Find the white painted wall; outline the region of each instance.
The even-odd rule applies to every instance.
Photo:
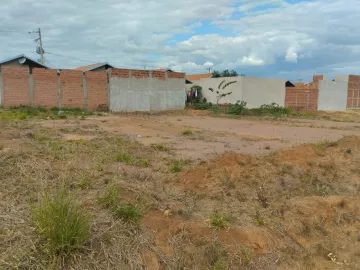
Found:
[[[161,80],[154,78],[146,78],[142,79],[136,78],[121,78],[114,76],[111,77],[109,82],[110,92],[110,111],[118,112],[119,111],[148,111],[152,110],[155,111],[177,109],[184,109],[185,105],[185,79],[171,78],[172,79]]]
[[[216,91],[223,93],[233,92],[232,94],[220,99],[219,104],[229,103],[234,104],[240,100],[247,102],[247,108],[259,108],[261,105],[266,104],[275,103],[281,106],[285,106],[285,80],[281,79],[275,79],[239,76],[240,77],[216,78],[209,78],[198,81],[198,85],[202,86],[202,92],[207,101],[216,104],[217,102],[217,96]],[[237,81],[224,89],[218,89],[219,84],[224,80],[223,86],[228,82]],[[214,93],[209,90],[210,87],[214,89]]]
[[[243,100],[247,102],[247,108],[251,109],[252,108],[258,108],[263,105],[266,104],[276,103],[277,104],[284,107],[285,105],[285,85],[286,81],[282,79],[265,78],[249,77],[243,77],[243,87],[242,85],[243,93]]]
[[[225,93],[232,92],[232,94],[224,97],[219,100],[219,104],[234,103],[238,100],[242,100],[242,77],[230,77],[226,78],[208,78],[198,81],[198,85],[202,86],[202,91],[203,97],[207,98],[207,101],[217,105],[217,98],[218,94],[215,92],[218,91],[221,93]],[[222,88],[225,84],[233,81],[237,82],[230,85],[223,89]],[[210,92],[209,88],[213,88],[214,92]],[[219,86],[222,82],[222,84],[219,90]]]
[[[335,77],[335,81],[346,82],[350,81],[349,80],[349,75],[336,75]]]
[[[319,80],[319,85],[318,109],[319,110],[343,111],[347,108],[348,81],[329,81]]]

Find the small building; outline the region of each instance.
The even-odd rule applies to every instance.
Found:
[[[45,65],[23,54],[21,54],[14,57],[13,57],[0,61],[0,66],[4,65],[15,66],[28,66],[32,68],[34,67],[37,68],[50,68]]]
[[[108,68],[112,68],[114,67],[106,62],[102,63],[97,63],[85,66],[82,66],[75,69],[75,70],[79,70],[84,72],[91,71],[104,71],[108,69]]]

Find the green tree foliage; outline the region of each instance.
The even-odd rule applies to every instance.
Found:
[[[214,78],[225,77],[234,77],[239,76],[237,72],[234,70],[230,70],[230,71],[227,69],[221,72],[219,71],[215,71],[212,73],[212,77]],[[241,74],[241,76],[246,76],[243,74]]]

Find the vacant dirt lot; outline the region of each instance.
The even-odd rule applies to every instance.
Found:
[[[24,120],[0,120],[0,269],[246,269],[360,269],[360,124],[353,122],[291,119],[269,120],[251,118],[235,119],[215,117],[191,112],[156,115],[114,115],[82,117],[57,120],[42,120],[31,118]],[[53,252],[49,245],[50,240],[40,231],[34,218],[34,208],[46,198],[55,198],[60,191],[65,192],[90,220],[89,239],[70,253]],[[124,215],[120,206],[131,205],[131,214]]]
[[[303,143],[314,143],[323,140],[337,140],[347,135],[354,135],[359,134],[360,124],[314,120],[276,121],[245,120],[218,118],[207,116],[188,115],[166,116],[141,116],[113,116],[88,118],[80,123],[76,121],[46,121],[41,125],[52,128],[68,128],[93,126],[96,131],[103,131],[119,135],[125,135],[147,145],[162,143],[170,147],[180,156],[192,159],[206,159],[214,157],[214,155],[229,152],[256,154],[264,153],[274,150],[286,148]],[[191,134],[182,135],[184,131],[191,131]]]

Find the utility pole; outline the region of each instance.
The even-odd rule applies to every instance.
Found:
[[[44,55],[45,52],[43,48],[42,41],[41,29],[39,27],[37,31],[28,32],[29,34],[34,33],[38,34],[38,38],[34,39],[34,42],[38,42],[39,40],[39,44],[40,46],[36,48],[36,53],[40,54],[41,57],[40,62],[43,64],[45,64],[45,60]]]

